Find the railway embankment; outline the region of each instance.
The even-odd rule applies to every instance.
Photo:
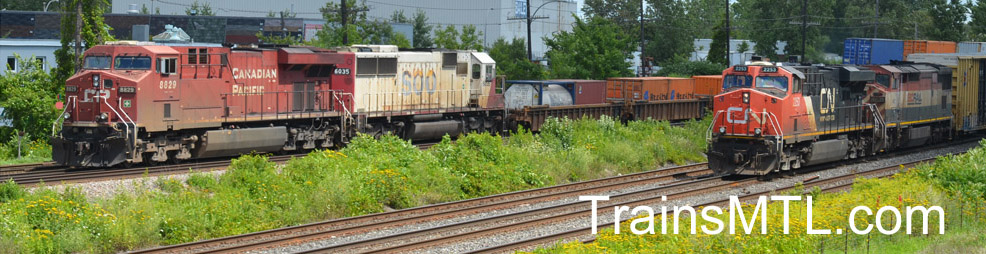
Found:
[[[219,176],[209,173],[195,173],[183,178],[164,177],[102,198],[91,199],[80,188],[66,187],[29,191],[10,182],[0,186],[1,219],[0,243],[14,252],[112,252],[240,234],[318,221],[470,198],[653,169],[662,165],[704,160],[704,131],[709,122],[698,121],[675,126],[666,122],[640,121],[622,125],[613,119],[598,120],[552,120],[537,134],[523,132],[514,134],[505,143],[502,138],[485,134],[470,134],[451,142],[445,141],[423,151],[396,137],[376,139],[361,137],[341,151],[318,151],[302,158],[293,159],[281,167],[262,156],[244,156],[234,161],[227,172]]]

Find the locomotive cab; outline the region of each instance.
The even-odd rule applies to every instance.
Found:
[[[127,160],[131,150],[135,147],[136,134],[138,127],[135,120],[137,114],[136,107],[137,84],[147,79],[154,78],[153,59],[144,47],[120,45],[100,45],[88,50],[84,56],[81,70],[67,80],[65,86],[66,102],[60,120],[64,122],[61,132],[54,134],[50,142],[53,146],[53,159],[64,164],[83,166],[106,166],[118,164]]]
[[[803,76],[794,69],[765,63],[759,63],[754,65],[742,66],[735,66],[724,71],[723,82],[723,93],[713,98],[715,115],[707,136],[711,140],[708,154],[710,167],[722,174],[733,174],[749,169],[772,170],[778,160],[777,153],[783,141],[785,130],[779,115],[783,115],[793,110],[791,96],[796,90],[800,90]]]

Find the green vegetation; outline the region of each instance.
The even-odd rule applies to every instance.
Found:
[[[722,64],[708,61],[689,61],[682,56],[673,59],[666,63],[662,64],[663,68],[656,73],[657,76],[691,77],[697,75],[721,75],[726,66]]]
[[[636,41],[633,36],[620,32],[620,27],[608,19],[591,17],[584,20],[578,17],[574,17],[575,23],[572,28],[571,32],[565,31],[555,33],[553,38],[545,38],[545,44],[550,48],[546,53],[546,57],[551,64],[550,71],[553,77],[572,79],[592,79],[603,80],[610,77],[623,77],[632,75],[629,61],[632,57],[632,52],[637,45]]]
[[[986,251],[986,204],[985,190],[986,174],[980,167],[986,156],[986,141],[982,141],[980,146],[963,155],[941,157],[934,164],[927,164],[886,179],[858,179],[849,193],[824,194],[813,191],[813,229],[840,229],[849,233],[841,235],[807,235],[804,202],[792,202],[791,213],[790,234],[783,234],[783,206],[780,202],[768,205],[768,235],[759,235],[759,221],[753,234],[728,234],[728,230],[718,235],[699,233],[635,235],[625,230],[631,226],[629,222],[622,223],[623,233],[615,235],[612,229],[602,230],[593,244],[583,244],[578,242],[566,243],[550,248],[537,250],[536,253],[580,253],[604,250],[615,253],[633,253],[657,250],[668,253],[690,252],[705,253],[821,253],[867,253],[871,250],[882,253],[977,253]],[[930,236],[921,234],[923,219],[918,212],[911,218],[913,234],[906,235],[907,225],[902,223],[900,231],[892,235],[883,235],[875,230],[866,236],[850,233],[848,213],[856,206],[867,206],[875,212],[881,207],[893,206],[906,216],[906,206],[941,206],[945,212],[945,235],[938,235],[940,215],[932,212],[928,220]],[[855,219],[857,228],[865,228],[867,224],[876,223],[874,217],[861,213]],[[690,229],[690,219],[679,219],[681,229]],[[704,226],[714,229],[718,226],[699,219],[699,229]],[[885,230],[893,227],[890,220],[882,220]],[[728,214],[715,217],[728,222]],[[797,190],[793,195],[804,193]],[[656,220],[660,223],[659,213]]]
[[[356,137],[348,147],[339,151],[317,151],[279,166],[258,155],[250,155],[235,159],[226,174],[194,173],[185,181],[165,178],[146,184],[158,187],[124,191],[109,198],[89,198],[75,189],[59,192],[44,190],[27,191],[11,182],[0,184],[0,242],[7,252],[51,253],[56,252],[111,252],[239,234],[329,219],[384,211],[386,207],[398,209],[469,198],[651,169],[666,163],[681,163],[704,160],[704,131],[709,121],[693,121],[675,128],[666,122],[640,121],[622,125],[612,119],[580,120],[551,119],[540,134],[521,131],[507,140],[488,134],[468,134],[452,142],[448,139],[424,151],[392,135],[376,139],[367,136]]]
[[[526,50],[526,43],[524,39],[518,38],[508,41],[503,38],[499,38],[488,51],[490,56],[496,61],[497,75],[504,75],[511,80],[543,80],[547,75],[544,67],[527,59]]]
[[[51,132],[52,123],[60,112],[55,107],[57,95],[55,91],[61,91],[63,88],[53,86],[55,77],[44,71],[39,62],[32,61],[33,57],[23,57],[17,56],[17,73],[9,72],[0,77],[0,94],[4,95],[0,100],[0,108],[4,108],[0,120],[9,121],[10,126],[0,126],[0,165],[50,161],[51,149],[47,144],[47,139]],[[18,158],[18,135],[21,131],[25,135],[21,138],[21,158]]]

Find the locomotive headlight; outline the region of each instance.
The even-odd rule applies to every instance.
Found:
[[[744,92],[742,95],[742,102],[746,104],[748,104],[750,101],[750,96],[749,92]]]
[[[757,135],[761,135],[762,133],[762,132],[761,128],[755,128],[754,133]]]
[[[108,113],[104,112],[100,114],[99,117],[100,120],[107,120],[108,118]]]
[[[100,78],[99,74],[94,74],[93,77],[93,87],[99,87],[99,84]]]
[[[726,132],[726,128],[723,126],[722,125],[719,129],[720,134],[721,133],[725,133]]]
[[[66,112],[63,114],[63,118],[67,120],[68,119],[71,117],[70,113]]]

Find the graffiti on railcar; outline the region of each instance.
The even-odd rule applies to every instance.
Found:
[[[402,89],[404,95],[408,95],[415,94],[420,95],[425,91],[432,95],[437,90],[438,86],[438,82],[437,73],[434,67],[427,64],[413,64],[404,69],[401,77]]]

